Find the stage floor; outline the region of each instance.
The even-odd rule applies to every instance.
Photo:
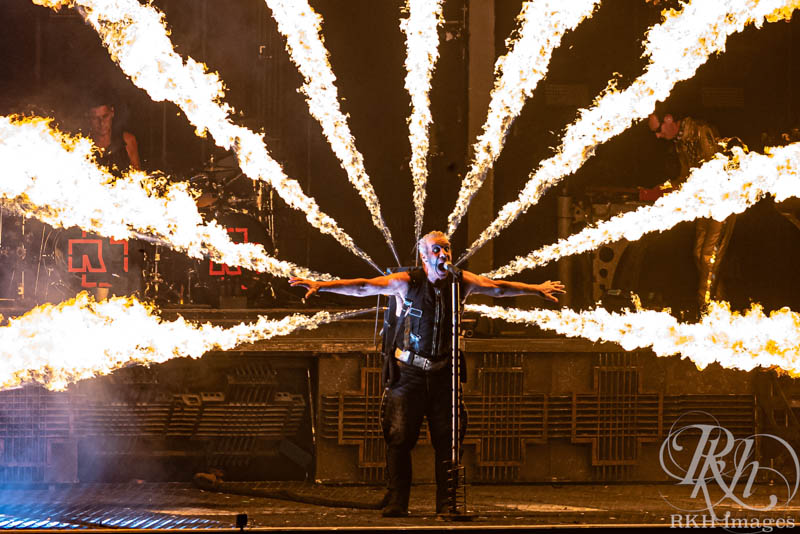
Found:
[[[434,485],[417,485],[412,488],[409,518],[382,518],[379,510],[318,505],[285,498],[270,498],[206,491],[185,483],[130,483],[126,484],[81,484],[0,490],[0,529],[87,529],[232,529],[238,513],[248,514],[248,529],[415,528],[537,528],[557,526],[635,526],[668,527],[680,508],[696,510],[703,507],[702,497],[691,499],[690,488],[681,488],[672,484],[632,485],[469,485],[467,495],[469,509],[473,516],[470,522],[454,522],[434,515]],[[367,505],[377,503],[383,495],[383,488],[368,486],[325,486],[299,482],[232,483],[228,489],[282,493],[294,499]],[[794,520],[795,514],[800,514],[800,505],[779,505],[768,512],[747,510],[726,499],[714,507],[718,517],[773,519]],[[755,492],[766,500],[774,487],[758,486]],[[717,501],[721,495],[716,487],[708,486]],[[702,512],[693,512],[698,522],[702,521]]]

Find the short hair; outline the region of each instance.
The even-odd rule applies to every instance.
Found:
[[[422,255],[424,248],[424,242],[429,238],[436,238],[441,237],[449,240],[446,234],[438,230],[434,230],[426,234],[419,239],[416,244],[416,247],[419,254]]]
[[[97,88],[89,90],[84,97],[84,107],[88,110],[105,105],[111,108],[115,108],[116,97],[112,90],[106,87]]]

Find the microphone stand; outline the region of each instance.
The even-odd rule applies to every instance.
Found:
[[[462,278],[461,270],[450,264],[447,268],[451,275],[451,306],[452,310],[451,353],[451,449],[450,468],[448,472],[449,512],[451,519],[468,519],[466,512],[466,492],[464,467],[461,463],[461,420],[460,416],[461,396],[461,372],[459,342],[461,307],[460,282]]]

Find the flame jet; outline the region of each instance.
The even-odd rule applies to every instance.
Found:
[[[462,182],[455,208],[448,218],[448,236],[452,236],[466,212],[472,199],[484,182],[488,171],[500,155],[507,134],[514,120],[518,117],[527,98],[531,97],[538,83],[545,77],[553,50],[559,46],[565,33],[576,28],[584,19],[591,17],[600,0],[540,0],[525,2],[517,19],[519,30],[517,37],[507,39],[506,44],[510,51],[495,63],[496,77],[486,121],[481,134],[473,147],[474,157],[470,168]]]
[[[558,153],[542,163],[537,171],[532,172],[517,200],[507,203],[500,211],[497,217],[462,255],[457,263],[464,261],[539,200],[544,193],[564,177],[576,171],[593,154],[596,147],[630,127],[634,121],[647,117],[655,108],[656,102],[665,100],[676,83],[690,78],[712,53],[724,51],[727,36],[741,31],[750,23],[760,27],[765,20],[771,22],[788,19],[800,4],[800,0],[692,0],[680,11],[668,10],[662,23],[648,30],[645,54],[651,58],[645,72],[623,91],[618,91],[613,81],[590,109],[582,110],[577,121],[567,127]]]
[[[312,315],[294,314],[277,320],[261,316],[254,323],[242,323],[228,328],[187,322],[181,317],[173,321],[164,321],[154,313],[153,308],[131,297],[118,297],[95,303],[85,292],[70,301],[54,306],[49,304],[37,307],[21,317],[10,319],[7,326],[0,327],[0,390],[31,383],[39,383],[52,390],[63,390],[72,382],[103,374],[133,363],[145,364],[158,363],[177,357],[198,358],[210,350],[227,350],[242,344],[288,334],[299,329],[313,329],[321,325],[368,312],[372,309],[333,313],[322,311]]]
[[[95,163],[91,139],[66,135],[52,127],[49,120],[41,118],[0,117],[0,163],[4,170],[0,183],[0,198],[9,199],[12,207],[28,216],[35,216],[50,225],[64,227],[77,226],[85,230],[119,239],[137,238],[152,239],[196,258],[208,257],[216,261],[282,277],[320,275],[290,262],[278,260],[268,255],[261,244],[253,243],[237,244],[232,242],[226,229],[214,222],[204,223],[186,183],[167,183],[166,177],[154,178],[140,171],[131,171],[118,178]],[[333,279],[329,274],[321,274],[325,278]]]
[[[627,350],[649,347],[659,356],[681,355],[689,359],[701,370],[715,361],[726,368],[748,371],[756,367],[777,368],[795,377],[800,376],[800,314],[785,308],[765,315],[762,308],[755,304],[745,313],[731,312],[728,303],[712,301],[707,312],[698,323],[681,323],[665,311],[646,310],[610,312],[601,308],[582,312],[565,309],[558,311],[540,309],[526,310],[480,305],[466,305],[465,310],[511,322],[532,324],[572,337],[581,337],[594,341],[605,341],[617,343]]]
[[[291,58],[306,81],[301,89],[306,96],[310,114],[321,124],[323,132],[351,182],[368,207],[374,225],[381,231],[399,267],[400,263],[390,232],[382,216],[379,202],[364,166],[363,157],[356,147],[345,116],[340,109],[334,75],[328,60],[328,54],[320,34],[322,19],[311,7],[306,0],[266,0],[281,33],[286,39],[286,46]]]
[[[174,50],[161,12],[151,5],[141,3],[137,0],[31,0],[37,4],[55,9],[65,6],[75,7],[101,38],[110,55],[134,84],[145,90],[154,101],[170,101],[176,104],[202,137],[209,131],[218,147],[235,150],[241,170],[249,177],[269,183],[289,206],[305,213],[309,224],[334,238],[346,248],[382,273],[373,260],[353,242],[352,238],[337,225],[336,221],[320,210],[315,200],[305,195],[297,181],[286,176],[282,168],[269,154],[262,136],[244,127],[233,124],[230,117],[231,107],[221,101],[224,96],[224,87],[217,74],[207,72],[205,66],[189,58],[184,61]]]
[[[492,278],[504,278],[528,269],[540,266],[563,257],[588,251],[623,238],[634,241],[646,233],[666,230],[682,222],[707,217],[721,221],[733,213],[741,213],[770,193],[779,202],[791,197],[800,197],[800,142],[783,147],[765,149],[766,154],[751,153],[746,155],[739,147],[732,148],[733,155],[729,158],[720,154],[694,170],[680,189],[661,197],[652,205],[619,215],[538,250],[485,274]]]
[[[412,111],[408,120],[411,151],[410,165],[414,187],[413,198],[415,213],[415,241],[419,240],[421,236],[426,195],[426,184],[428,176],[427,157],[429,150],[429,127],[432,122],[429,96],[432,75],[439,56],[438,46],[439,40],[437,29],[442,20],[442,0],[407,0],[406,7],[409,15],[407,19],[401,19],[400,26],[401,30],[406,36],[406,46],[407,54],[405,64],[407,72],[405,79],[405,86],[411,98]]]

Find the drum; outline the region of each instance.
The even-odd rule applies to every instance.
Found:
[[[107,288],[111,294],[121,295],[138,293],[141,289],[142,251],[143,244],[136,240],[116,240],[83,231],[75,226],[68,229],[52,228],[46,225],[42,233],[41,254],[37,267],[36,290],[37,299],[44,301],[51,301],[55,298],[74,295],[80,291]]]
[[[200,260],[189,258],[183,254],[161,248],[158,271],[161,284],[158,289],[164,299],[174,303],[219,307],[226,301],[232,302],[236,301],[240,307],[250,306],[261,298],[268,291],[270,276],[238,267],[221,264],[208,259]],[[255,217],[247,213],[231,211],[214,217],[211,213],[207,218],[213,218],[228,231],[232,241],[236,243],[252,242],[262,244],[269,251],[269,237],[263,224]]]

